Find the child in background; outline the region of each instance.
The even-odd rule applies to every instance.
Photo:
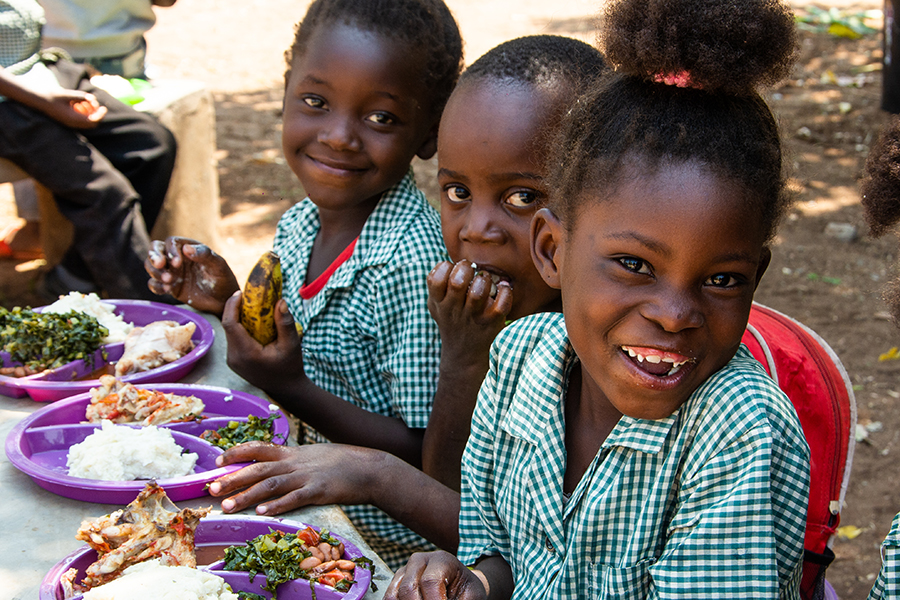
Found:
[[[535,214],[531,231],[533,257],[546,282],[562,291],[563,314],[544,313],[519,320],[501,332],[491,349],[491,368],[480,392],[464,457],[458,558],[446,553],[417,554],[395,576],[384,598],[796,598],[800,579],[808,488],[809,452],[793,406],[741,343],[756,287],[770,260],[769,245],[786,204],[778,127],[756,88],[788,73],[796,40],[791,10],[773,0],[617,0],[605,7],[601,48],[616,71],[568,112],[549,159],[550,203]]]
[[[867,159],[863,179],[861,183],[862,204],[871,235],[877,238],[892,230],[900,221],[900,118],[893,117],[873,146]],[[889,533],[882,544],[882,567],[867,600],[883,600],[900,598],[900,513],[894,517]],[[889,286],[884,295],[895,324],[900,326],[900,279],[895,279]]]
[[[530,222],[535,211],[546,202],[547,188],[543,179],[547,139],[579,92],[605,69],[601,53],[589,45],[571,38],[541,35],[508,41],[486,53],[465,70],[442,116],[438,153],[443,236],[454,262],[440,262],[429,276],[430,306],[441,327],[442,350],[439,388],[425,442],[434,444],[434,456],[423,460],[425,473],[387,453],[351,446],[328,445],[289,447],[249,443],[227,450],[219,465],[256,462],[211,484],[210,494],[229,497],[221,501],[224,512],[236,512],[258,503],[258,514],[276,514],[309,504],[374,504],[441,547],[454,551],[458,542],[459,462],[478,390],[486,372],[490,342],[507,319],[517,319],[533,313],[560,309],[559,291],[546,285],[533,265],[529,245]],[[492,299],[489,271],[502,277]],[[481,274],[476,275],[471,263],[475,261]]]
[[[462,63],[462,43],[456,22],[441,0],[315,0],[300,24],[288,54],[283,117],[283,146],[286,159],[309,197],[281,217],[273,247],[282,260],[285,298],[277,304],[278,338],[263,348],[238,323],[240,300],[237,281],[223,259],[201,244],[178,238],[155,243],[146,263],[152,291],[169,294],[200,309],[222,315],[230,366],[307,424],[306,441],[346,442],[386,451],[419,466],[423,438],[436,386],[440,349],[438,328],[428,313],[426,278],[432,266],[446,257],[438,215],[414,184],[410,168],[412,157],[430,158],[436,150],[437,129],[443,107],[458,78]],[[424,541],[371,507],[356,507],[349,515],[385,561],[407,556],[411,548],[428,547]],[[303,327],[300,339],[293,320]]]

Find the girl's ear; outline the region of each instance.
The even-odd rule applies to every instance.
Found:
[[[531,253],[534,264],[544,280],[551,288],[560,289],[560,269],[563,257],[562,247],[564,240],[564,229],[561,222],[549,208],[542,208],[536,212],[531,221]]]
[[[439,122],[436,122],[429,132],[427,137],[417,151],[416,154],[420,159],[427,160],[434,156],[437,150],[437,141]]]

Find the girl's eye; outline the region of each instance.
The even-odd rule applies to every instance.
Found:
[[[647,262],[641,259],[633,257],[623,257],[618,259],[624,268],[632,272],[640,274],[650,274],[652,273]]]
[[[459,186],[448,186],[445,190],[449,200],[452,202],[464,202],[470,200],[471,196],[470,192],[465,187]]]
[[[506,197],[505,202],[510,205],[516,207],[527,207],[533,205],[537,200],[539,196],[538,192],[531,190],[521,190],[513,193]]]
[[[379,112],[368,116],[367,119],[371,122],[376,123],[382,125],[390,125],[396,123],[396,119],[388,113],[383,113]]]
[[[303,102],[310,107],[320,109],[325,107],[325,102],[321,98],[310,96],[306,96],[302,98]]]
[[[721,273],[711,276],[707,281],[707,285],[720,288],[728,288],[737,286],[740,282],[735,276],[725,273]]]

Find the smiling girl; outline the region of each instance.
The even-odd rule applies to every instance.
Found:
[[[796,44],[791,10],[774,0],[614,0],[606,6],[601,35],[606,58],[617,69],[569,111],[549,156],[549,202],[531,221],[531,252],[544,281],[561,291],[562,314],[544,313],[520,319],[502,331],[492,347],[490,369],[479,395],[463,460],[458,559],[446,553],[416,554],[394,578],[385,598],[797,598],[802,562],[809,473],[809,450],[792,404],[741,343],[756,288],[770,260],[769,244],[786,205],[776,122],[756,89],[787,74]]]

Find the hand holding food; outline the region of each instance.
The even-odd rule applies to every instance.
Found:
[[[280,260],[277,254],[270,250],[263,254],[250,273],[243,292],[240,316],[240,322],[252,337],[264,347],[276,339],[275,307],[282,294],[282,274]]]

